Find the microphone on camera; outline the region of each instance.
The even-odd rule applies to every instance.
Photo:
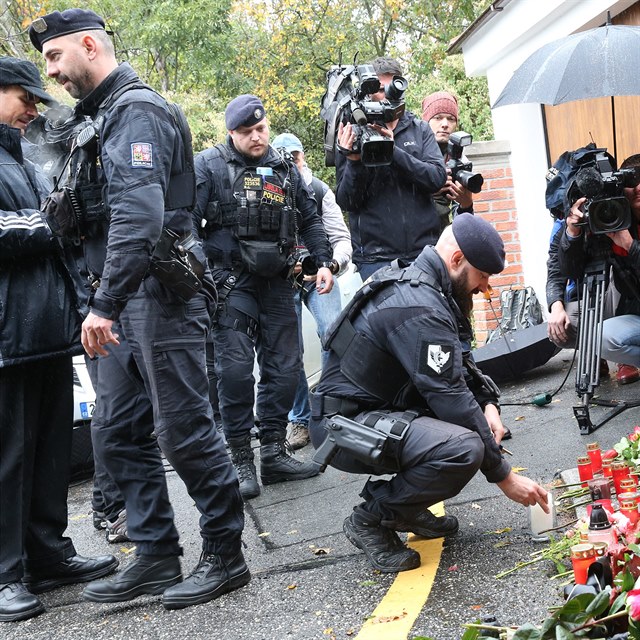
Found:
[[[595,167],[583,167],[576,173],[575,182],[575,186],[582,196],[588,198],[592,198],[600,194],[604,185],[601,175]]]

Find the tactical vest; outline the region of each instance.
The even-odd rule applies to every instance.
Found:
[[[266,277],[277,276],[290,266],[290,258],[297,238],[297,222],[295,202],[295,172],[291,171],[290,165],[284,161],[272,167],[242,167],[233,161],[228,146],[220,144],[215,147],[227,167],[221,175],[223,192],[220,196],[224,199],[209,202],[204,215],[207,225],[230,228],[239,245],[242,263],[247,272]]]
[[[334,351],[340,358],[340,371],[352,383],[369,394],[394,405],[399,392],[410,382],[409,374],[395,357],[375,344],[363,333],[356,330],[353,323],[365,304],[384,288],[396,282],[405,282],[410,286],[429,286],[442,294],[442,288],[432,276],[411,264],[403,268],[399,265],[384,268],[375,273],[370,281],[362,286],[347,305],[323,341],[323,347]],[[374,378],[369,374],[373,371],[385,371],[384,378]]]

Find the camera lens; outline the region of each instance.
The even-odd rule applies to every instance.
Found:
[[[628,200],[624,197],[614,197],[592,201],[589,206],[588,211],[589,225],[592,232],[596,234],[602,234],[622,230],[630,227],[631,221],[631,215]]]
[[[403,95],[407,88],[408,84],[405,78],[401,76],[394,76],[391,82],[386,86],[385,91],[385,96],[388,100],[393,101],[397,101],[402,99]]]

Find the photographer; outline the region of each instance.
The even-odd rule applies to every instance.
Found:
[[[588,200],[583,196],[574,202],[566,219],[566,231],[560,238],[558,257],[561,273],[570,279],[582,279],[587,263],[604,247],[607,259],[612,267],[615,286],[621,295],[615,311],[615,316],[604,320],[603,327],[601,358],[628,365],[630,377],[634,368],[640,366],[640,272],[640,244],[638,240],[638,226],[640,222],[640,184],[625,186],[623,191],[632,211],[632,220],[630,228],[599,235],[600,243],[595,242],[593,233],[583,233],[584,207]],[[620,169],[640,168],[640,153],[625,159]],[[622,383],[620,371],[624,371],[621,366],[617,377]]]
[[[448,92],[440,91],[426,96],[422,102],[422,119],[428,123],[435,136],[438,145],[442,153],[445,163],[449,160],[448,145],[451,134],[457,131],[458,125],[458,104],[456,98]],[[436,208],[440,216],[442,228],[446,227],[458,213],[466,212],[473,213],[473,207],[472,192],[458,181],[452,181],[451,171],[447,168],[447,180],[444,186],[433,197]]]
[[[395,141],[391,165],[368,167],[363,164],[359,153],[347,153],[354,148],[356,137],[352,123],[340,124],[338,131],[338,145],[344,152],[336,154],[336,200],[343,209],[348,211],[353,250],[353,259],[364,281],[378,269],[389,264],[396,258],[414,260],[425,245],[434,244],[440,233],[440,222],[432,197],[446,182],[446,174],[443,159],[431,129],[411,113],[406,112],[398,119],[384,125],[376,124],[369,125],[380,134]],[[370,96],[371,100],[379,102],[385,99],[384,89],[397,76],[402,76],[402,69],[397,61],[388,57],[380,57],[371,62],[381,83],[380,91]]]

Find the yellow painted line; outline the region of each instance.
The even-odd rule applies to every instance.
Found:
[[[432,540],[426,540],[410,535],[408,541],[409,546],[421,554],[421,566],[415,570],[400,572],[385,595],[355,638],[355,640],[406,640],[431,591],[439,564],[443,546],[443,538]],[[437,516],[444,515],[444,503],[438,503],[429,509]]]

